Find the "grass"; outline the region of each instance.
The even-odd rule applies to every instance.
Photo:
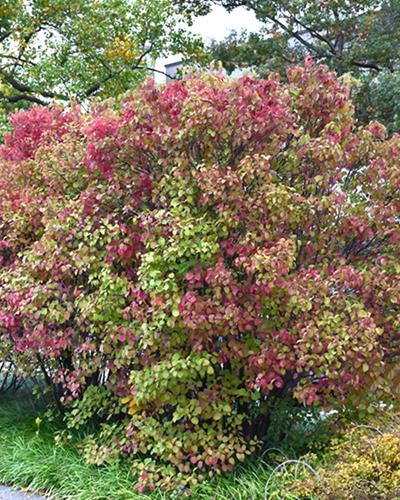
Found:
[[[162,500],[183,498],[159,490],[146,495],[133,492],[134,482],[128,462],[116,462],[106,466],[98,467],[85,463],[74,446],[73,441],[63,446],[56,446],[54,438],[55,431],[64,429],[62,422],[50,422],[45,417],[38,427],[35,420],[38,415],[42,415],[45,409],[45,403],[41,403],[32,397],[28,389],[9,396],[0,396],[0,484],[6,484],[48,495],[57,500]],[[298,498],[291,493],[294,478],[317,478],[318,492],[328,484],[333,470],[341,470],[342,454],[339,459],[330,453],[330,439],[326,440],[322,431],[326,419],[319,419],[323,427],[314,427],[316,442],[312,445],[311,433],[313,426],[304,422],[299,426],[291,428],[289,445],[284,449],[291,450],[290,456],[301,455],[300,450],[321,448],[320,452],[309,454],[291,465],[284,466],[285,459],[277,452],[274,460],[273,453],[267,456],[274,461],[274,465],[259,458],[240,466],[232,473],[203,482],[191,491],[190,500],[294,500]],[[364,470],[358,468],[358,455],[354,454],[354,462],[357,466],[348,478],[350,490],[364,478]],[[375,417],[381,429],[386,420],[396,423],[395,431],[391,430],[397,437],[398,413],[392,414],[385,410]],[[350,447],[353,453],[357,448],[357,441],[353,439],[353,427],[349,427],[341,442]],[[323,495],[316,497],[308,490],[306,499],[327,498]],[[377,430],[373,420],[374,425],[356,425],[355,429],[363,427]],[[367,483],[382,489],[377,479]],[[284,422],[286,418],[278,413],[276,418]],[[299,444],[298,452],[294,453],[292,445]],[[279,462],[282,469],[278,475],[276,467]],[[379,468],[374,454],[373,465]],[[306,445],[301,439],[308,435]],[[317,472],[310,468],[310,464],[317,468]],[[339,492],[344,484],[337,484]],[[358,498],[374,498],[367,495]],[[281,440],[279,446],[286,446]]]
[[[35,419],[39,412],[32,399],[24,393],[24,397],[1,397],[0,402],[0,483],[26,488],[36,492],[46,492],[58,499],[95,500],[106,499],[124,500],[141,498],[132,493],[132,480],[128,468],[116,463],[107,467],[99,468],[86,464],[73,447],[61,447],[55,446],[53,434],[56,429],[55,425],[47,426],[41,425],[38,433]]]
[[[138,499],[159,500],[179,498],[175,495],[158,491],[147,495],[133,493],[134,480],[131,475],[128,464],[119,462],[101,467],[86,464],[73,446],[55,446],[54,433],[60,424],[49,424],[43,421],[38,428],[34,420],[43,409],[28,393],[20,392],[13,396],[0,396],[0,484],[6,484],[40,493],[49,494],[53,499],[74,500],[125,500]],[[192,493],[191,498],[198,500],[262,500],[266,498],[293,498],[293,496],[274,496],[278,485],[269,479],[274,468],[259,460],[238,468],[234,473],[200,484]],[[269,480],[268,496],[265,495],[265,487]]]

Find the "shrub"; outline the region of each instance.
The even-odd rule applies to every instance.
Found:
[[[400,494],[400,448],[399,415],[389,411],[385,416],[380,418],[379,423],[389,420],[389,427],[379,428],[374,425],[348,426],[346,431],[336,445],[331,447],[325,459],[326,463],[317,468],[317,474],[308,474],[308,478],[295,481],[290,486],[292,492],[299,498],[344,499],[398,499]]]
[[[386,137],[384,127],[376,123],[360,129],[355,123],[349,87],[324,66],[314,67],[309,59],[304,67],[290,68],[288,84],[245,76],[235,80],[216,74],[195,75],[159,88],[151,81],[119,103],[108,102],[94,107],[90,113],[36,108],[18,115],[2,149],[0,172],[1,290],[1,350],[27,375],[42,370],[58,402],[65,406],[70,427],[78,427],[95,417],[100,429],[81,445],[88,460],[99,463],[130,454],[139,477],[137,488],[183,488],[209,475],[228,471],[259,447],[269,428],[271,410],[283,399],[291,398],[300,405],[335,405],[353,401],[363,393],[387,387],[398,354],[400,282],[399,251],[400,136]]]

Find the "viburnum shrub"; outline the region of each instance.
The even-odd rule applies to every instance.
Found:
[[[66,413],[69,427],[77,427],[94,418],[100,428],[81,445],[88,460],[99,464],[128,454],[138,475],[137,489],[183,488],[213,474],[229,471],[260,447],[269,425],[272,408],[283,398],[291,398],[303,405],[334,405],[353,401],[396,384],[396,363],[399,359],[400,249],[400,135],[387,138],[384,127],[376,122],[360,129],[355,122],[349,85],[327,69],[307,60],[305,66],[290,68],[286,84],[272,75],[268,81],[246,76],[234,80],[215,73],[191,76],[158,88],[152,80],[117,103],[98,104],[86,115],[77,109],[37,108],[14,115],[12,132],[5,138],[0,165],[1,351],[27,375],[41,370]]]

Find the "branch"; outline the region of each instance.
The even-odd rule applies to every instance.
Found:
[[[317,56],[321,58],[326,57],[330,57],[333,55],[321,49],[310,42],[309,42],[302,37],[299,32],[295,32],[282,22],[276,18],[272,16],[268,16],[266,17],[279,26],[287,33],[291,36],[298,40],[302,45],[306,47],[311,51],[317,54]]]
[[[47,103],[44,101],[34,96],[25,93],[11,96],[7,96],[0,92],[0,99],[2,99],[6,100],[10,103],[16,103],[24,100],[32,103],[41,105],[45,106]]]
[[[350,61],[351,64],[356,66],[359,67],[369,69],[373,69],[379,72],[383,69],[379,67],[374,64],[370,63],[364,63],[356,61]]]
[[[0,54],[0,57],[6,59],[10,59],[17,62],[18,63],[23,63],[28,64],[33,66],[37,66],[37,64],[30,60],[12,55],[6,54]],[[22,64],[21,65],[22,67]]]
[[[149,71],[155,72],[159,74],[161,74],[171,79],[176,80],[177,80],[177,78],[173,76],[169,75],[163,71],[161,70],[156,69],[151,67],[145,66],[139,66],[136,68],[141,69],[145,69]]]
[[[17,81],[13,76],[3,71],[1,71],[2,74],[4,78],[14,89],[19,91],[20,92],[32,92],[32,89],[28,86],[22,83]]]
[[[36,98],[32,94],[36,93],[45,98],[68,100],[68,96],[47,91],[36,91],[31,87],[23,83],[18,81],[15,77],[7,73],[0,69],[0,72],[3,76],[6,81],[16,90],[22,93],[30,94],[26,99],[31,102],[39,102],[45,105],[47,103]],[[34,98],[36,101],[31,100]]]
[[[87,89],[84,93],[84,97],[89,97],[100,89],[103,84],[114,78],[118,76],[123,72],[125,68],[123,68],[117,71],[111,72],[106,76]],[[144,58],[152,51],[154,43],[151,43],[149,48],[143,51],[143,52],[137,60],[133,66],[131,66],[131,69],[146,69],[145,67],[141,67],[140,65]]]
[[[8,31],[10,32],[7,32],[1,36],[0,37],[0,43],[7,39],[12,33],[12,31]]]
[[[34,30],[28,33],[24,38],[23,43],[20,48],[18,56],[18,59],[22,57],[25,52],[29,42],[30,42],[33,36],[40,32],[43,28],[44,27],[40,25]],[[13,68],[13,72],[14,74],[17,65],[16,61]]]
[[[317,31],[301,22],[301,21],[292,15],[291,14],[292,19],[303,28],[308,32],[309,32],[311,36],[318,39],[324,43],[328,45],[333,54],[337,52],[336,51],[334,45],[332,45],[331,41],[330,41],[318,32]]]

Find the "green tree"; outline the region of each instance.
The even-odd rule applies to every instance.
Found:
[[[254,11],[258,20],[265,24],[259,33],[232,33],[224,41],[212,43],[210,48],[215,59],[222,61],[228,72],[238,67],[255,67],[260,74],[266,74],[272,70],[284,74],[287,66],[291,64],[297,64],[307,56],[312,56],[319,62],[327,64],[340,75],[351,71],[362,82],[358,98],[361,117],[373,116],[382,120],[392,129],[400,129],[399,68],[400,34],[400,0],[355,0],[349,1],[339,0],[180,0],[184,11],[194,7],[202,14],[209,12],[213,4],[219,4],[230,10],[242,6]]]
[[[201,42],[182,28],[184,18],[171,0],[2,0],[0,7],[0,109],[7,110],[33,103],[46,104],[53,99],[67,100],[71,99],[84,100],[94,95],[113,96],[125,91],[147,74],[152,61],[167,53],[181,52],[188,60],[200,52]]]

